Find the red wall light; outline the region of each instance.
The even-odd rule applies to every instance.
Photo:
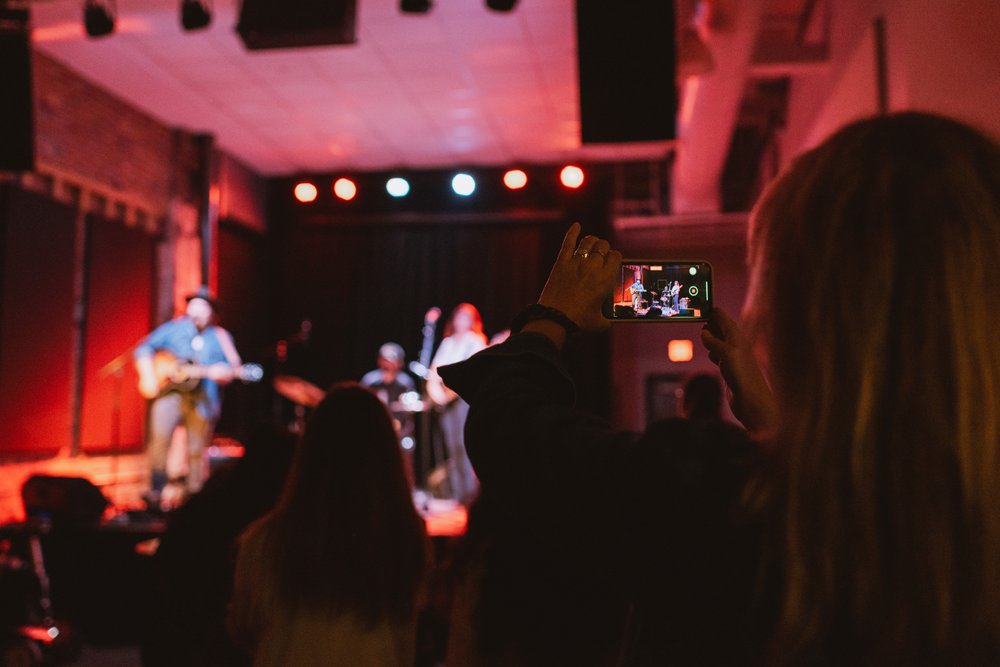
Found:
[[[302,203],[310,203],[316,200],[318,193],[317,187],[313,183],[307,182],[300,182],[294,186],[294,195],[297,200]]]
[[[345,201],[350,201],[357,195],[357,187],[355,182],[347,178],[338,178],[333,185],[333,191],[336,197]]]
[[[508,189],[515,190],[524,188],[526,185],[528,180],[527,175],[523,170],[517,169],[513,169],[506,172],[503,177],[503,182]]]
[[[675,339],[668,342],[668,357],[671,362],[690,362],[693,358],[693,341],[686,339]]]
[[[563,186],[572,189],[576,189],[582,186],[585,179],[583,170],[579,167],[574,165],[567,165],[560,171],[560,180]]]

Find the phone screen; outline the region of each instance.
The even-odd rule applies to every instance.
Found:
[[[711,264],[703,261],[626,259],[622,262],[620,277],[613,292],[604,303],[604,316],[613,322],[686,322],[706,320],[710,314],[713,292]]]

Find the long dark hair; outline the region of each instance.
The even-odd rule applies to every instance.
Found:
[[[783,416],[776,480],[770,487],[784,511],[779,537],[781,604],[772,647],[773,662],[813,662],[817,650],[843,663],[965,661],[984,649],[996,658],[1000,637],[1000,343],[996,327],[1000,304],[1000,148],[981,134],[955,121],[920,113],[904,113],[852,123],[800,158],[766,191],[752,216],[750,243],[751,282],[747,315],[761,345]],[[926,289],[932,274],[936,290]]]
[[[387,618],[404,619],[413,614],[416,598],[428,564],[428,545],[424,522],[414,508],[394,428],[387,409],[374,394],[353,382],[334,385],[312,415],[294,457],[292,468],[277,507],[256,526],[265,534],[265,553],[274,574],[279,603],[290,608],[333,613],[352,612],[371,625]]]

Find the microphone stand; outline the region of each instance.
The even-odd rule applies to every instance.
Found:
[[[121,431],[122,401],[125,371],[135,346],[132,346],[113,359],[100,369],[99,376],[102,380],[108,377],[113,377],[112,394],[111,433],[111,488],[114,489],[111,500],[113,505],[117,506],[118,502],[119,468],[119,461],[121,450]]]

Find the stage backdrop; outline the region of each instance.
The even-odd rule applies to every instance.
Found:
[[[279,292],[276,299],[277,338],[296,330],[301,317],[309,317],[313,325],[309,347],[309,366],[315,371],[311,380],[323,385],[337,380],[356,380],[375,367],[378,347],[388,340],[404,346],[409,361],[417,358],[420,349],[422,321],[428,308],[438,306],[443,312],[436,333],[435,350],[449,312],[457,303],[470,302],[480,309],[488,337],[505,328],[521,308],[537,299],[570,221],[559,218],[531,222],[510,222],[499,215],[495,222],[416,224],[354,224],[340,220],[327,223],[306,222],[287,226],[275,246]],[[580,354],[587,359],[576,366],[586,378],[580,400],[606,415],[608,403],[608,358],[605,338],[592,339]]]
[[[0,258],[2,262],[2,304],[0,308],[0,459],[50,456],[71,445],[74,248],[76,211],[41,194],[26,192],[10,184],[0,187]],[[135,374],[127,351],[150,328],[154,279],[154,238],[141,230],[126,228],[121,222],[89,219],[84,269],[86,278],[81,437],[82,452],[95,452],[119,446],[124,450],[135,449],[142,444],[145,403],[137,395]],[[123,369],[120,411],[116,425],[114,376],[101,377],[101,370],[122,352],[128,361]]]
[[[7,183],[0,186],[0,219],[2,299],[0,306],[0,456],[7,458],[53,454],[71,443],[71,363],[74,237],[75,211],[43,196],[24,192]]]
[[[131,351],[136,342],[150,330],[152,325],[155,272],[155,239],[143,230],[125,227],[122,223],[90,216],[88,220],[89,250],[87,255],[86,334],[84,363],[81,449],[89,453],[138,450],[143,444],[146,403],[137,392],[137,375],[132,362]],[[120,365],[120,375],[111,372]]]

